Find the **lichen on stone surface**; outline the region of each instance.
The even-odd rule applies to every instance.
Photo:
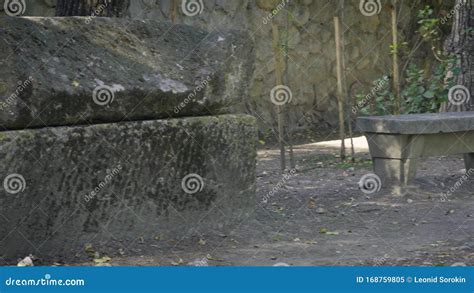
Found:
[[[1,20],[5,30],[0,31],[0,47],[6,49],[0,53],[5,55],[6,64],[0,68],[0,80],[21,80],[31,75],[35,78],[28,89],[22,92],[18,101],[10,106],[11,115],[7,116],[4,111],[0,111],[0,126],[9,129],[20,129],[26,127],[54,126],[134,120],[216,114],[228,112],[231,106],[241,102],[245,95],[253,68],[252,43],[246,33],[220,32],[230,43],[217,42],[216,38],[208,37],[218,34],[189,26],[149,20],[133,21],[117,18],[98,18],[86,25],[83,17],[53,18],[5,18]],[[29,35],[19,50],[13,45],[17,35]],[[13,92],[15,83],[6,82],[6,92]],[[239,44],[241,48],[237,54],[230,42]],[[232,82],[220,82],[230,75]],[[77,32],[72,36],[66,32],[72,30]]]

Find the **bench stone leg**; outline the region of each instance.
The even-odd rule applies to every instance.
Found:
[[[410,185],[415,177],[418,164],[423,154],[425,142],[424,137],[420,136],[389,134],[382,134],[368,133],[366,136],[368,141],[370,152],[373,162],[374,171],[381,179],[383,188],[390,188],[394,194],[402,194]]]
[[[397,189],[402,189],[405,187],[409,186],[415,177],[417,167],[419,160],[414,158],[408,159],[399,159],[377,158],[373,158],[374,171],[380,178],[382,182],[382,187],[387,186],[395,187]]]
[[[464,155],[464,159],[466,170],[466,172],[468,172],[470,168],[474,170],[474,153],[467,153],[465,154]]]

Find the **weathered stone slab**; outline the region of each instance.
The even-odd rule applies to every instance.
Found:
[[[0,17],[0,129],[18,129],[56,125],[67,125],[128,120],[136,120],[213,114],[226,112],[228,107],[244,99],[253,68],[254,55],[252,41],[246,33],[236,31],[212,33],[193,27],[149,20],[133,20],[118,18],[92,17]]]
[[[357,118],[357,126],[360,131],[375,133],[406,134],[427,134],[444,132],[445,133],[460,132],[474,130],[474,112],[454,112],[436,113],[418,114],[396,115],[361,117]]]
[[[85,126],[45,128],[0,132],[0,258],[12,259],[30,254],[40,257],[71,259],[77,253],[84,253],[85,244],[90,244],[98,251],[115,255],[120,248],[130,255],[128,248],[137,248],[137,241],[149,248],[157,236],[168,240],[210,232],[222,233],[248,217],[255,207],[256,132],[254,117],[245,115],[224,115],[212,117],[198,117],[104,124]]]

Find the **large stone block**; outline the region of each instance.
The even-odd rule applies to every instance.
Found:
[[[254,57],[253,44],[248,34],[236,31],[216,32],[210,33],[194,27],[150,20],[132,20],[119,18],[91,17],[0,17],[0,129],[18,129],[56,125],[66,125],[190,116],[225,113],[229,107],[243,100],[252,75]]]
[[[126,251],[141,241],[148,247],[158,235],[168,240],[211,232],[222,233],[249,216],[255,207],[256,131],[254,118],[245,115],[212,116],[103,124],[69,127],[56,127],[0,132],[0,258],[11,259],[31,253],[38,257],[57,258],[70,258],[82,251],[87,243],[99,251],[114,254],[120,248]]]

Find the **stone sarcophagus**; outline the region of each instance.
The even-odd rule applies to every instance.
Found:
[[[50,18],[20,18],[2,17],[0,21],[0,203],[0,260],[8,261],[30,254],[43,258],[71,258],[83,252],[86,244],[112,254],[118,250],[126,251],[138,242],[152,241],[158,235],[179,240],[185,236],[224,232],[250,215],[255,203],[256,130],[252,116],[227,114],[230,108],[244,99],[253,68],[253,48],[249,37],[242,32],[210,33],[192,27],[145,20],[130,20],[115,18],[97,18],[90,21],[80,17]]]

